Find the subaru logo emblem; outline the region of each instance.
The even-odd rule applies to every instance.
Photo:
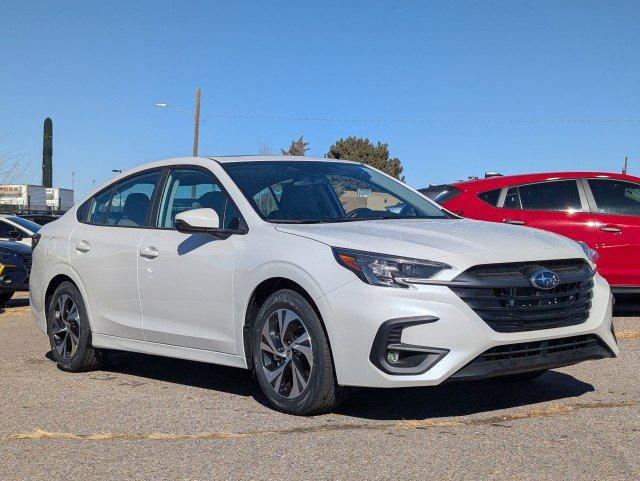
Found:
[[[539,289],[547,290],[555,288],[559,283],[559,276],[554,272],[549,270],[543,269],[535,272],[531,275],[530,280],[533,286]]]

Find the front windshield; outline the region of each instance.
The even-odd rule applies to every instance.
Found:
[[[15,223],[29,231],[33,233],[38,232],[42,226],[36,223],[26,219],[16,216],[12,216],[7,219]]]
[[[257,161],[223,163],[223,167],[263,219],[276,223],[312,223],[386,219],[449,218],[446,213],[403,185],[361,164],[326,161]]]

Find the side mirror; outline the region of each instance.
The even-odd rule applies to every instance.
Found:
[[[214,209],[208,208],[200,208],[185,211],[180,213],[175,216],[175,224],[178,231],[185,233],[207,233],[212,234],[220,231],[220,221],[218,215]]]

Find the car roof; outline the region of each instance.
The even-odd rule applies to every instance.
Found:
[[[220,163],[247,162],[269,162],[276,161],[280,162],[285,161],[294,161],[298,162],[303,161],[341,162],[356,163],[350,160],[303,156],[279,155],[267,156],[245,155],[233,155],[231,156],[206,156],[210,159]]]
[[[621,180],[626,180],[636,182],[640,182],[640,178],[626,174],[605,172],[582,171],[584,172],[550,172],[501,176],[474,179],[448,184],[454,186],[459,189],[463,190],[484,191],[508,186],[555,180],[582,178],[607,178]]]

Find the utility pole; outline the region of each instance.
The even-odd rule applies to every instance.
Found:
[[[627,174],[628,162],[628,157],[625,157],[624,165],[622,170],[622,174]]]
[[[74,190],[75,180],[75,171],[72,171],[71,182],[71,189]]]
[[[195,102],[194,125],[194,130],[193,149],[192,153],[194,157],[198,156],[199,133],[200,115],[201,92],[201,88],[197,88],[195,92]]]

